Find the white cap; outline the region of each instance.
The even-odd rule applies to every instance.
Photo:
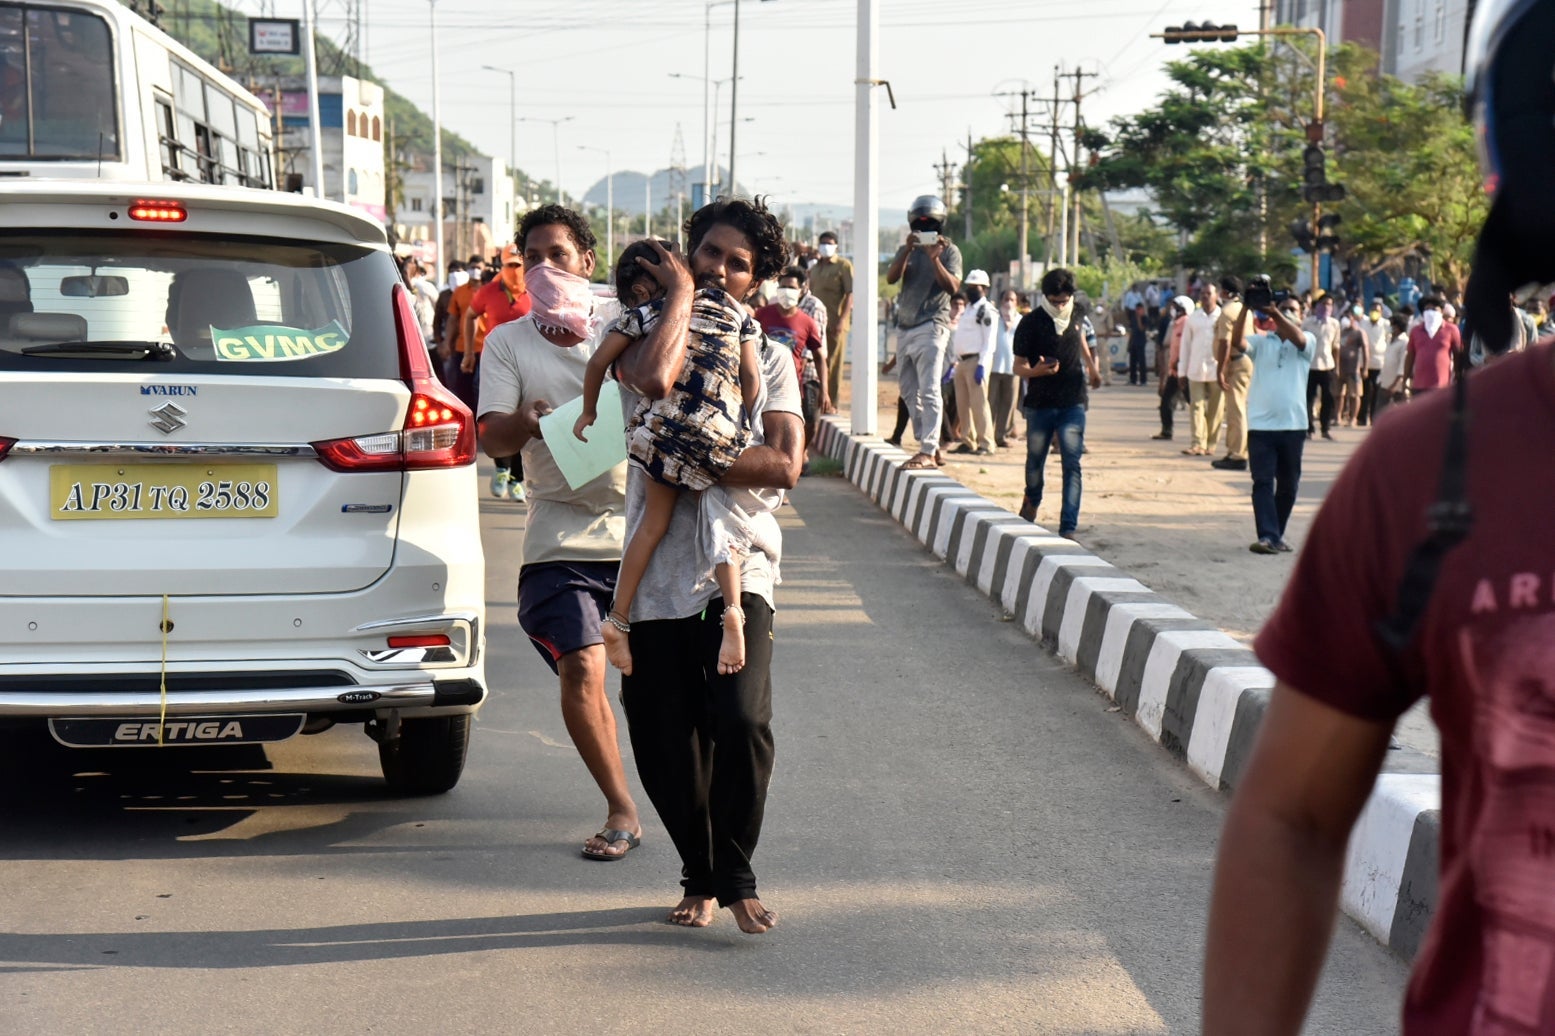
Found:
[[[991,282],[987,272],[980,269],[974,269],[967,274],[963,281],[964,285],[989,287]]]

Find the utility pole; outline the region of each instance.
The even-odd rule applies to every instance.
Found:
[[[1029,286],[1030,277],[1029,262],[1029,207],[1030,185],[1029,154],[1031,149],[1029,131],[1029,103],[1035,94],[1027,87],[1020,91],[1019,135],[1021,144],[1020,186],[1021,202],[1018,243],[1019,263],[1019,289],[1023,291]],[[998,96],[1012,96],[1009,94],[1002,94]]]
[[[962,168],[962,178],[965,188],[964,211],[964,238],[970,240],[973,235],[973,186],[972,173],[974,150],[971,128],[969,126],[966,147],[966,158]]]
[[[934,164],[933,168],[935,169],[941,184],[941,196],[948,204],[953,198],[953,187],[955,180],[956,167],[948,159],[946,149],[942,147],[942,156],[940,162]]]
[[[1078,175],[1081,167],[1081,138],[1083,130],[1083,123],[1081,115],[1081,102],[1086,93],[1082,88],[1083,78],[1088,77],[1097,78],[1098,72],[1086,72],[1078,68],[1068,75],[1074,78],[1073,103],[1074,107],[1073,142],[1073,149],[1069,172],[1071,182]],[[1081,217],[1080,194],[1079,189],[1070,189],[1074,208],[1072,223],[1073,233],[1073,247],[1070,252],[1071,260],[1078,263],[1079,255]]]
[[[1055,207],[1059,199],[1058,185],[1056,180],[1059,149],[1058,137],[1059,131],[1059,114],[1061,101],[1060,84],[1061,69],[1056,64],[1054,68],[1053,93],[1050,103],[1050,135],[1049,190],[1048,197],[1045,266],[1051,266],[1055,256],[1054,244],[1055,218]],[[1059,262],[1065,261],[1060,253]],[[1065,241],[1067,238],[1067,231],[1065,227]]]

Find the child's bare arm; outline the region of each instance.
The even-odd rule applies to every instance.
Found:
[[[754,414],[757,403],[757,397],[762,381],[762,374],[756,350],[759,339],[746,338],[741,341],[740,372],[740,383],[744,406],[747,414]]]
[[[600,346],[589,360],[586,366],[582,398],[582,412],[572,431],[578,439],[586,441],[583,431],[597,419],[597,405],[605,377],[611,366],[627,347],[632,344],[633,339],[618,331],[610,331],[604,338]]]

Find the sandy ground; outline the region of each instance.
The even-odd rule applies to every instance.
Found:
[[[1248,644],[1279,601],[1317,508],[1341,468],[1369,431],[1364,428],[1334,428],[1334,441],[1309,440],[1303,458],[1302,482],[1286,538],[1298,552],[1272,556],[1255,555],[1247,548],[1255,540],[1248,473],[1214,470],[1207,459],[1182,455],[1190,440],[1187,410],[1176,411],[1173,442],[1151,440],[1159,428],[1156,389],[1128,386],[1125,376],[1113,375],[1111,382],[1092,392],[1087,423],[1081,513],[1077,539],[1082,545],[1188,610]],[[1018,510],[1024,486],[1024,423],[1017,417],[1018,438],[991,457],[958,456],[947,450],[945,473],[1012,511]],[[1437,756],[1437,732],[1419,705],[1402,719],[1396,736],[1402,743]],[[1045,493],[1036,521],[1057,530],[1061,477],[1056,449],[1049,456]],[[896,419],[897,384],[894,374],[881,377],[877,403],[880,436],[890,435]],[[839,406],[847,412],[851,395],[845,379]],[[909,425],[903,446],[915,442]],[[1223,442],[1215,456],[1224,456]]]

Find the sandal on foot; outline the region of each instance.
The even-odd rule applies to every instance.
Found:
[[[911,458],[903,464],[903,469],[916,470],[936,468],[937,466],[932,455],[920,453]]]
[[[640,836],[624,830],[606,828],[597,833],[595,837],[605,842],[608,847],[618,842],[625,842],[627,847],[618,853],[607,853],[599,851],[591,851],[585,843],[581,854],[588,859],[606,862],[618,861],[641,844]]]

